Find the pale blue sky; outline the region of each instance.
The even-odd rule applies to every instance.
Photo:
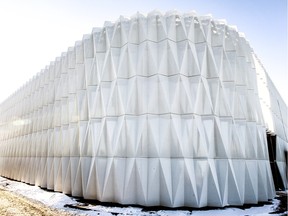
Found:
[[[176,9],[181,12],[196,11],[198,15],[212,14],[214,19],[226,19],[229,25],[236,25],[239,31],[244,32],[252,47],[262,62],[280,93],[288,104],[287,33],[287,0],[180,0],[176,1],[152,0],[126,0],[116,1],[109,0],[101,1],[93,0],[12,0],[6,1],[0,0],[0,57],[1,61],[0,100],[1,102],[26,82],[63,52],[67,51],[68,46],[73,46],[75,41],[82,39],[83,34],[90,33],[93,27],[102,27],[105,20],[115,21],[121,15],[129,17],[137,12],[147,13],[155,9],[165,12],[172,9]]]

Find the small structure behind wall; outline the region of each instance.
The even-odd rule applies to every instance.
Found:
[[[285,190],[285,188],[280,174],[279,169],[276,162],[276,146],[277,144],[276,139],[276,135],[274,135],[267,133],[267,142],[269,154],[269,159],[272,173],[274,182],[275,190]]]

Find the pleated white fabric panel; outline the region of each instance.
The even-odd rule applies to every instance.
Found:
[[[225,22],[213,20],[210,16],[198,16],[194,13],[182,14],[174,11],[163,14],[154,11],[145,16],[138,13],[130,18],[121,17],[114,23],[106,22],[103,28],[94,28],[91,34],[86,35],[79,41],[7,99],[1,106],[0,155],[0,174],[7,177],[57,191],[89,199],[126,204],[138,204],[146,206],[162,205],[171,207],[186,206],[194,207],[240,205],[265,201],[274,197],[275,193],[268,155],[266,136],[267,127],[259,99],[257,79],[259,74],[253,52],[243,35],[239,34],[236,28],[228,26]],[[283,122],[279,116],[278,125],[287,127],[287,122]],[[280,142],[287,146],[287,140],[283,135]],[[286,166],[283,162],[282,175]]]
[[[287,166],[288,138],[288,108],[281,96],[275,87],[272,81],[265,70],[263,66],[260,62],[256,55],[254,55],[255,63],[257,74],[257,79],[259,95],[261,107],[263,113],[265,125],[267,132],[272,135],[276,135],[276,162],[279,169],[282,180],[286,189],[287,189],[288,185],[287,174]]]

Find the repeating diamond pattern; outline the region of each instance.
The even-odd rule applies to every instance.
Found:
[[[209,17],[169,12],[164,15],[155,11],[145,16],[138,13],[130,18],[121,17],[114,23],[106,22],[103,28],[94,28],[91,34],[84,36],[82,41],[78,41],[69,49],[12,95],[1,105],[0,164],[1,175],[49,189],[90,199],[127,204],[138,204],[148,206],[160,205],[172,207],[185,206],[196,207],[238,205],[270,200],[275,194],[269,162],[266,137],[267,121],[259,97],[258,82],[259,76],[264,76],[263,68],[244,37],[234,28],[221,21],[217,21]],[[282,148],[288,145],[284,130],[280,140]],[[285,165],[281,157],[278,162],[284,179]],[[279,124],[287,127],[287,123],[279,120]]]

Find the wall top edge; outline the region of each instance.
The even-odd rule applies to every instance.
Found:
[[[102,27],[93,27],[90,34],[84,34],[81,40],[75,42],[74,46],[68,47],[67,51],[62,52],[59,56],[55,57],[55,60],[51,62],[38,72],[30,79],[23,84],[19,89],[14,92],[3,101],[2,101],[0,105],[3,104],[12,97],[29,83],[38,78],[47,70],[48,70],[51,65],[55,65],[56,62],[61,62],[61,59],[68,56],[70,52],[74,52],[77,45],[80,45],[85,40],[90,39],[91,35],[98,33],[102,33],[106,27],[113,27],[120,23],[125,22],[129,22],[141,19],[152,19],[156,17],[167,18],[171,17],[176,16],[176,18],[192,18],[201,24],[207,22],[217,26],[226,28],[226,30],[232,32],[229,34],[235,34],[239,37],[242,38],[248,42],[245,37],[245,34],[238,31],[237,27],[232,25],[228,25],[226,19],[213,19],[212,14],[198,15],[196,11],[192,10],[184,13],[182,13],[176,10],[170,10],[164,13],[158,10],[154,10],[146,14],[138,12],[133,15],[129,17],[120,16],[117,20],[113,21],[106,21]]]

